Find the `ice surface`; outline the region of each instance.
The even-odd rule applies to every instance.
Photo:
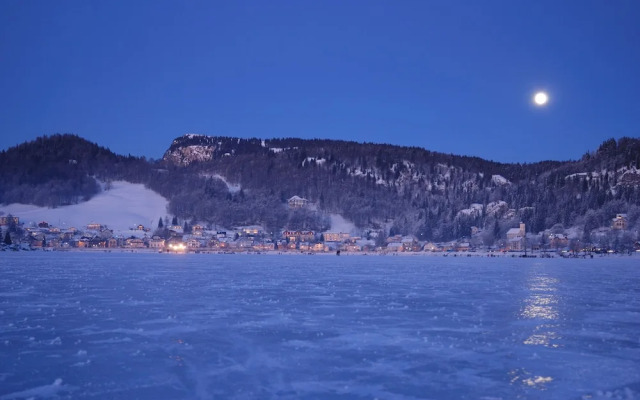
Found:
[[[41,253],[0,253],[0,399],[44,398],[169,399],[353,399],[634,399],[640,396],[640,270],[637,256],[574,260],[361,256],[357,257],[299,256]]]

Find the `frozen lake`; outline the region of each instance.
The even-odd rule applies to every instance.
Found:
[[[377,257],[124,254],[52,253],[4,253],[0,253],[0,400],[28,398],[135,399],[555,399],[640,398],[640,258],[619,257],[576,260],[415,257]]]

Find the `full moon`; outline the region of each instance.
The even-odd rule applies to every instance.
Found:
[[[547,93],[543,92],[538,92],[534,95],[534,99],[533,97],[534,102],[537,106],[541,106],[545,105],[548,101],[549,98],[548,97]]]

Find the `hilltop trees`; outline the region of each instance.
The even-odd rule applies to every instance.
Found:
[[[118,156],[107,149],[85,140],[75,135],[57,135],[45,136],[9,149],[0,153],[0,203],[21,203],[52,207],[79,203],[89,199],[101,190],[97,180],[125,179],[134,182],[141,182],[148,170],[148,163],[136,158]]]

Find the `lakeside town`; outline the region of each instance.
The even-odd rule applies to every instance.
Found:
[[[612,221],[610,227],[599,228],[592,236],[597,240],[587,243],[579,238],[575,231],[557,232],[546,231],[538,234],[527,233],[524,222],[507,231],[505,236],[491,245],[482,243],[482,231],[473,226],[471,237],[440,243],[422,241],[411,235],[395,235],[384,237],[382,232],[373,230],[364,231],[361,235],[338,231],[316,232],[309,230],[285,230],[277,233],[267,232],[261,226],[253,225],[224,230],[209,225],[184,223],[179,225],[177,219],[159,219],[157,226],[132,225],[128,232],[116,232],[103,222],[91,222],[84,226],[72,227],[60,227],[43,220],[38,223],[22,223],[19,216],[0,216],[0,228],[2,232],[2,250],[43,250],[47,251],[100,250],[145,251],[175,253],[270,253],[351,254],[448,253],[533,254],[569,256],[618,253],[627,254],[640,253],[640,243],[627,229],[627,214],[618,214]]]

